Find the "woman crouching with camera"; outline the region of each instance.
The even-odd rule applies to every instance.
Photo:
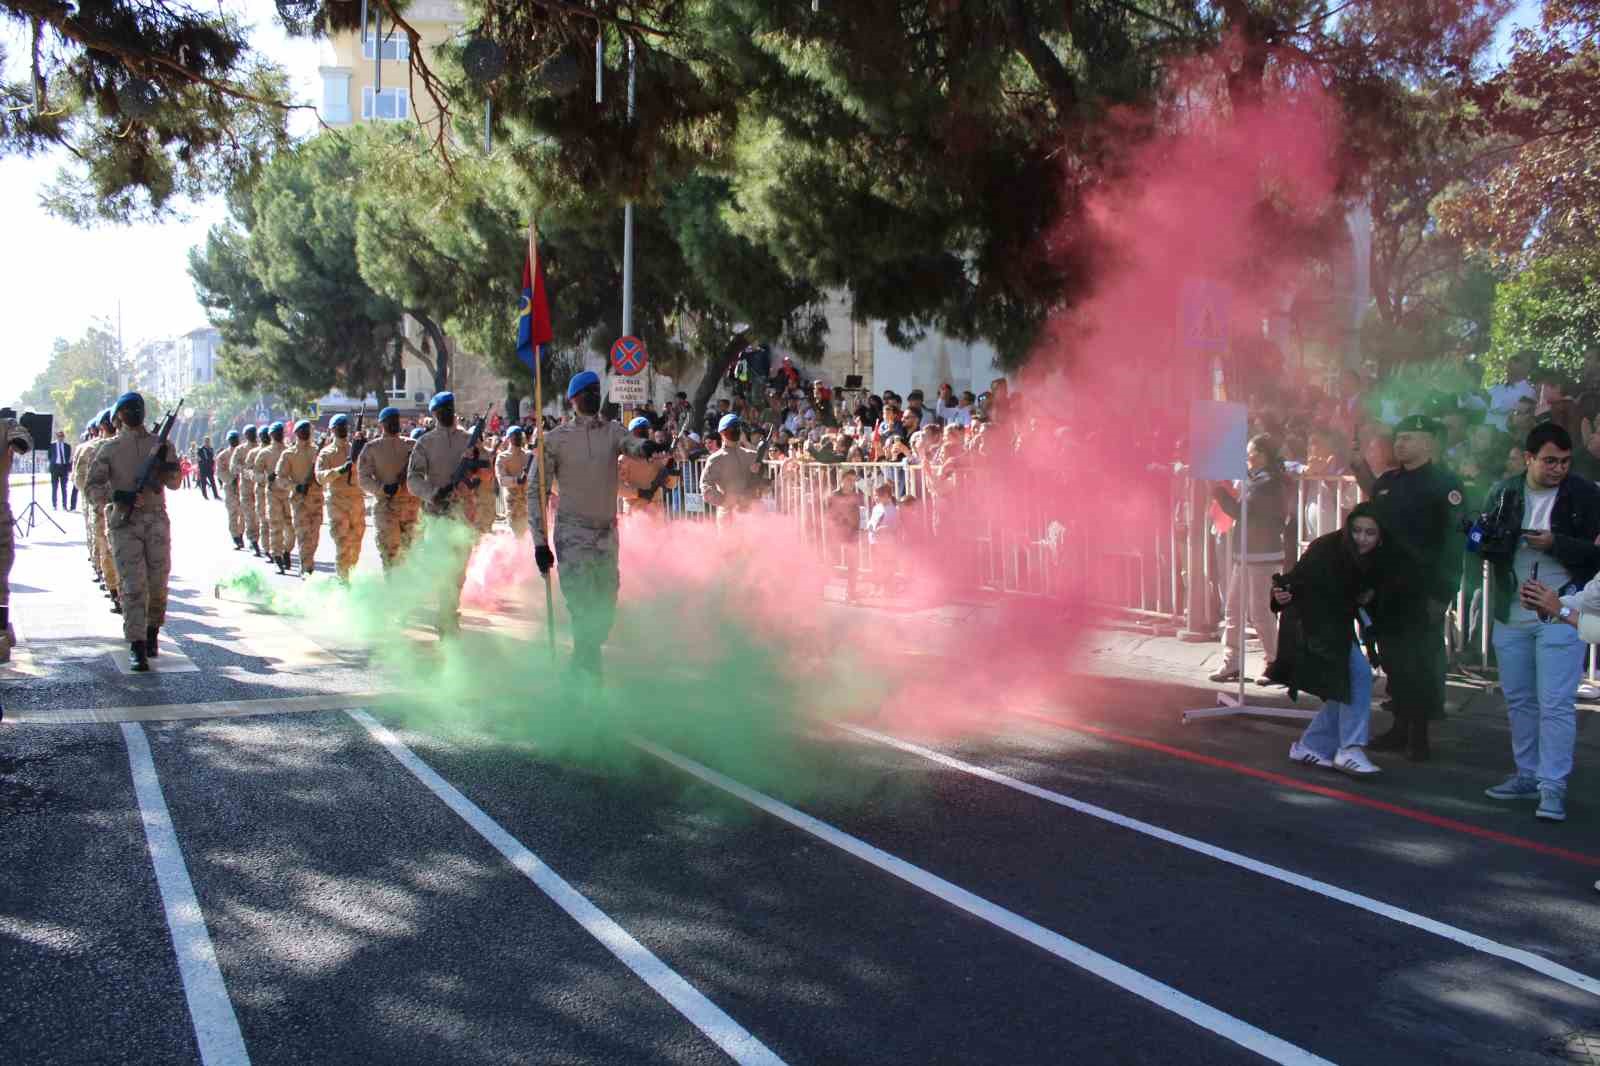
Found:
[[[1315,539],[1292,570],[1274,583],[1272,610],[1281,613],[1279,653],[1266,674],[1271,681],[1286,685],[1292,694],[1302,690],[1321,697],[1327,702],[1288,751],[1291,761],[1333,769],[1358,777],[1380,773],[1363,750],[1369,735],[1373,669],[1357,639],[1357,622],[1372,608],[1381,588],[1394,578],[1390,552],[1383,547],[1384,535],[1371,504],[1363,503],[1352,510],[1342,530]]]

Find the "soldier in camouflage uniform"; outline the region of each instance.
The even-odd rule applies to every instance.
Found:
[[[529,529],[528,491],[533,453],[523,448],[525,435],[521,426],[515,424],[507,432],[505,446],[496,458],[496,476],[505,497],[508,522],[515,537],[522,537]]]
[[[717,430],[723,441],[722,447],[707,460],[701,479],[702,492],[707,503],[717,507],[717,519],[719,526],[747,509],[760,495],[766,483],[761,471],[758,452],[741,444],[742,426],[738,416],[730,413],[720,419]]]
[[[282,453],[275,469],[278,488],[284,492],[292,512],[292,523],[302,578],[308,577],[314,570],[316,549],[319,543],[324,511],[323,487],[316,478],[317,449],[313,443],[310,421],[300,420],[294,427],[294,443]]]
[[[96,495],[108,498],[109,536],[121,583],[125,634],[130,642],[130,667],[136,671],[149,670],[148,657],[158,654],[157,634],[164,622],[171,562],[170,525],[166,510],[164,490],[177,488],[181,482],[181,466],[170,442],[159,445],[144,425],[144,400],[137,392],[119,397],[112,416],[121,423],[121,430],[96,453],[87,482]],[[150,482],[140,491],[138,484],[139,470],[152,455],[157,461]]]
[[[247,425],[243,431],[243,439],[231,463],[232,475],[237,487],[245,537],[249,541],[254,555],[261,556],[260,541],[259,505],[252,464],[255,452],[259,448],[258,429],[255,425]]]
[[[660,517],[665,517],[667,493],[678,486],[680,480],[674,475],[661,476],[670,461],[670,455],[664,450],[648,459],[644,459],[625,454],[618,459],[619,477],[618,497],[626,503],[628,513],[645,513]],[[638,439],[649,439],[651,431],[649,419],[638,415],[628,423],[628,433]]]
[[[93,459],[115,439],[116,433],[110,407],[102,412],[100,419],[100,438],[96,441],[85,472],[83,494],[93,515],[95,545],[108,597],[112,600],[111,613],[121,614],[120,583],[108,533],[108,522],[111,500],[107,493],[98,492],[90,483]]]
[[[32,453],[34,444],[30,434],[17,420],[13,409],[0,407],[0,663],[9,661],[12,647],[16,645],[16,636],[9,617],[9,575],[15,559],[14,522],[9,501],[10,472],[16,456]]]
[[[330,422],[331,437],[319,453],[316,462],[316,479],[326,491],[331,534],[336,546],[336,570],[340,581],[348,583],[349,577],[358,560],[365,529],[365,502],[362,489],[356,482],[348,415],[338,414]]]
[[[438,523],[459,521],[475,532],[479,529],[482,503],[481,482],[493,464],[483,456],[483,445],[472,446],[470,435],[456,425],[453,393],[441,392],[430,403],[430,413],[436,421],[436,427],[420,436],[413,448],[407,474],[407,485],[441,533],[440,542],[454,557],[450,575],[439,587],[438,631],[444,636],[459,631],[459,599],[474,538],[453,536]],[[465,459],[471,467],[467,479],[455,484],[451,481]]]
[[[287,574],[290,566],[290,555],[293,544],[293,525],[289,499],[291,485],[277,476],[277,465],[285,450],[285,425],[280,421],[269,426],[268,445],[260,450],[256,462],[259,489],[264,491],[266,517],[263,525],[269,556],[277,566],[280,574]]]
[[[400,433],[400,415],[397,409],[387,406],[378,415],[383,434],[365,447],[357,464],[357,480],[363,491],[372,497],[377,547],[385,573],[395,566],[404,552],[411,546],[419,516],[419,502],[405,484],[414,442]]]
[[[217,453],[215,461],[215,475],[221,487],[225,503],[227,518],[227,528],[236,550],[242,550],[244,544],[243,535],[245,531],[244,519],[237,476],[233,469],[236,457],[241,454],[241,436],[237,430],[230,430],[226,436],[227,447]]]
[[[546,479],[543,500],[536,490],[529,504],[537,567],[546,577],[559,560],[561,590],[572,620],[574,648],[573,666],[597,680],[601,672],[601,650],[613,625],[620,582],[616,516],[619,455],[650,458],[665,447],[629,434],[620,424],[600,419],[600,379],[594,372],[584,371],[571,379],[566,395],[578,412],[575,420],[550,430],[544,444]],[[548,536],[538,515],[548,512],[548,497],[553,485],[559,485],[559,501],[553,532]]]
[[[84,494],[85,479],[88,471],[88,464],[100,439],[100,429],[98,415],[85,430],[85,436],[74,457],[72,478],[76,491],[86,502],[82,510],[85,523],[86,549],[94,578],[97,583],[103,584],[104,580],[101,570],[97,543],[95,539],[95,509]]]

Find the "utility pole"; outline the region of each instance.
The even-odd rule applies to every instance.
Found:
[[[633,298],[634,206],[631,200],[625,204],[621,335],[630,337],[633,333]],[[631,127],[635,117],[635,93],[636,89],[635,44],[631,36],[627,41],[628,70],[627,93],[627,119]]]

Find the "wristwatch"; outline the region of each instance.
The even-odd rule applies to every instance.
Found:
[[[1572,607],[1563,604],[1558,613],[1558,618],[1563,621],[1570,619],[1575,612]]]

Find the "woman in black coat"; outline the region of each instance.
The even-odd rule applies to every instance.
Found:
[[[1353,509],[1342,530],[1317,538],[1273,592],[1272,610],[1281,613],[1278,655],[1267,672],[1269,680],[1325,698],[1324,707],[1289,750],[1291,760],[1365,777],[1380,772],[1365,755],[1371,708],[1372,669],[1356,638],[1358,614],[1372,606],[1383,587],[1398,578],[1372,505],[1362,504]]]

